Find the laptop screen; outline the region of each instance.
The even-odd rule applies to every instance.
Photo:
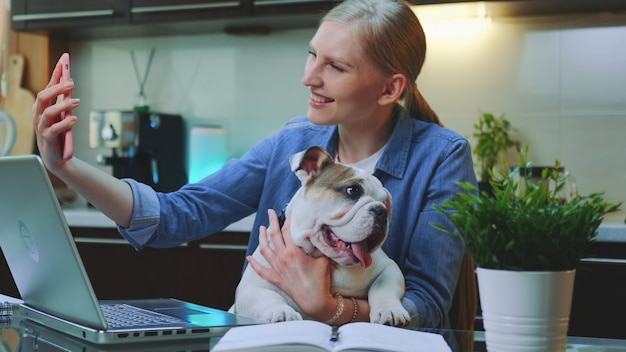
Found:
[[[104,319],[99,309],[96,297],[89,281],[47,173],[39,157],[34,155],[6,157],[0,159],[0,220],[1,228],[0,245],[13,275],[16,285],[25,304],[47,313],[96,328],[105,328]]]

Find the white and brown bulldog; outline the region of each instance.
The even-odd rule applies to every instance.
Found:
[[[378,179],[360,169],[336,163],[326,151],[319,147],[313,147],[294,155],[290,159],[292,169],[303,184],[286,207],[286,215],[291,217],[290,232],[295,243],[311,256],[327,256],[336,263],[332,271],[331,292],[347,297],[367,298],[371,307],[370,320],[374,323],[403,326],[410,322],[410,317],[400,301],[405,289],[404,278],[398,266],[380,248],[387,235],[391,212],[391,196]],[[236,291],[235,303],[231,310],[238,314],[272,322],[303,319],[303,313],[294,301],[279,288],[260,277],[249,265],[244,272]],[[257,247],[253,255],[261,264],[268,265]]]

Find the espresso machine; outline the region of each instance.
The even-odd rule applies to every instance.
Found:
[[[118,178],[132,178],[148,185],[160,192],[169,192],[177,190],[187,182],[186,170],[184,164],[184,130],[182,117],[178,115],[150,112],[124,111],[91,111],[90,116],[90,134],[89,139],[91,148],[112,148],[111,156],[98,155],[98,163],[112,167],[112,175]]]

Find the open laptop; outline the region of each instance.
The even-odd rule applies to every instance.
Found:
[[[174,299],[156,299],[113,301],[98,301],[96,297],[45,169],[39,157],[35,155],[0,157],[0,245],[15,281],[23,302],[20,306],[20,314],[50,328],[96,344],[114,344],[138,342],[220,337],[230,328],[236,326],[262,323],[260,321]],[[149,316],[158,320],[149,322],[142,321],[129,325],[117,325],[105,318],[105,312],[110,310],[130,309]]]
[[[97,344],[91,343],[83,339],[76,338],[46,327],[29,319],[21,319],[13,325],[19,330],[20,336],[18,345],[14,351],[64,352],[72,351],[89,352],[203,352],[208,352],[213,350],[218,341],[217,339],[194,339],[163,341],[156,343],[103,344]]]

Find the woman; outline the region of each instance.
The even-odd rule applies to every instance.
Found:
[[[447,217],[434,210],[433,205],[442,203],[458,191],[457,181],[475,181],[469,144],[465,138],[440,126],[439,119],[420,94],[415,83],[425,58],[425,37],[419,22],[410,8],[403,2],[392,0],[347,0],[329,12],[323,19],[311,42],[302,83],[310,89],[308,115],[288,121],[282,130],[257,144],[241,158],[229,161],[220,171],[196,183],[167,194],[157,193],[147,186],[130,179],[118,180],[75,158],[63,161],[58,136],[77,122],[75,115],[59,122],[60,111],[70,111],[80,105],[77,99],[51,104],[55,96],[73,91],[73,83],[59,84],[60,68],[58,64],[46,89],[40,92],[33,108],[38,146],[46,167],[118,224],[121,234],[138,250],[145,246],[170,247],[218,232],[233,222],[257,212],[254,228],[250,236],[248,255],[256,248],[261,234],[263,254],[272,266],[264,268],[251,258],[249,263],[263,277],[277,285],[290,295],[308,316],[324,322],[337,315],[338,303],[329,288],[331,266],[326,258],[309,258],[291,242],[287,227],[280,231],[275,213],[269,209],[282,209],[299,187],[299,182],[289,169],[289,156],[314,145],[322,146],[341,162],[362,167],[377,176],[392,194],[394,207],[389,236],[383,247],[386,253],[398,263],[405,276],[407,290],[402,303],[412,316],[412,325],[423,327],[449,327],[447,314],[455,289],[463,251],[459,241],[433,228],[432,223],[451,225]],[[369,321],[369,306],[366,299],[359,298],[356,321]],[[355,311],[348,306],[334,321],[339,324],[349,322]],[[268,234],[276,245],[274,251],[268,247],[265,237],[268,222],[273,230]]]

